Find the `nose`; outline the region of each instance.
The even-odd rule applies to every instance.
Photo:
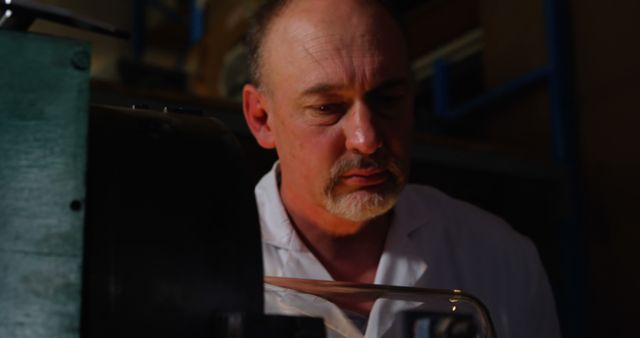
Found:
[[[365,103],[357,102],[350,111],[344,127],[345,141],[346,150],[366,155],[371,155],[383,146],[382,135],[376,122],[374,114]]]

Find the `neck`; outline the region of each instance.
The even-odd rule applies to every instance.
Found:
[[[314,212],[309,212],[310,208],[297,208],[298,204],[288,202],[287,194],[282,194],[283,202],[295,229],[301,239],[335,280],[362,283],[373,283],[379,260],[383,252],[391,217],[389,213],[365,222],[359,223],[352,222],[332,215],[320,208]],[[329,229],[357,229],[346,234]],[[305,209],[307,212],[300,212]]]
[[[370,284],[374,282],[380,258],[383,252],[391,216],[387,214],[363,224],[361,229],[354,234],[346,236],[338,236],[324,231],[314,222],[310,222],[308,218],[290,213],[293,224],[300,238],[314,254],[333,278],[334,280]],[[341,297],[337,296],[327,298],[343,309],[347,309],[368,317],[375,300],[365,298],[361,299],[351,297]]]
[[[324,208],[306,202],[299,196],[292,196],[288,194],[286,189],[281,189],[280,192],[283,203],[294,228],[301,239],[325,268],[334,280],[369,284],[374,283],[379,261],[384,249],[391,218],[390,212],[366,222],[356,223],[340,218],[328,213]],[[329,299],[340,307],[368,316],[373,305],[373,300],[368,299],[340,298],[333,297]],[[356,231],[348,231],[348,235],[341,234],[335,229],[351,229]]]

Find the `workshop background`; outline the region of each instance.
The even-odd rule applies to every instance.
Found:
[[[431,184],[503,216],[519,231],[535,239],[555,290],[564,337],[637,337],[638,263],[640,228],[635,209],[640,197],[637,175],[640,170],[640,157],[638,153],[640,113],[637,102],[640,91],[640,45],[636,42],[640,31],[640,2],[636,0],[599,1],[591,0],[407,0],[390,2],[406,29],[418,88],[413,181]],[[133,32],[129,42],[39,20],[29,30],[92,42],[91,99],[92,104],[144,104],[157,109],[170,105],[198,109],[221,119],[236,132],[253,164],[255,180],[270,167],[275,155],[257,148],[243,124],[240,102],[241,88],[247,76],[243,39],[249,18],[260,0],[113,0],[109,1],[65,0],[41,0]]]

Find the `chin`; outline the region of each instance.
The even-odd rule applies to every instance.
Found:
[[[348,193],[337,197],[329,198],[326,204],[326,208],[331,214],[347,220],[356,224],[348,229],[334,229],[334,234],[340,233],[344,235],[356,234],[367,222],[386,213],[393,208],[397,201],[402,189],[400,188],[393,191],[385,191],[385,192],[361,190]]]

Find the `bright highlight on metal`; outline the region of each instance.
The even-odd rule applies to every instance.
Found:
[[[6,9],[0,18],[0,28],[4,23],[5,21],[11,17],[13,13],[12,12],[10,9]],[[9,0],[4,0],[7,1],[11,1]]]

